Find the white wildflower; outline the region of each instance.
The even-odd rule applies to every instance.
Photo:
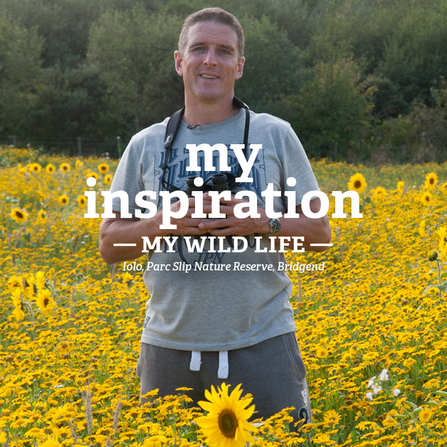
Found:
[[[383,369],[380,375],[379,376],[380,381],[385,381],[389,380],[388,373],[387,369]]]
[[[398,388],[397,388],[393,390],[392,393],[396,398],[401,392],[402,391]]]

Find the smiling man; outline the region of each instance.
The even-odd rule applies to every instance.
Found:
[[[294,421],[310,422],[311,416],[305,369],[297,343],[293,310],[289,302],[293,285],[284,270],[276,267],[285,263],[284,254],[273,250],[254,250],[261,238],[265,247],[271,247],[270,237],[302,237],[305,250],[322,251],[329,244],[331,233],[327,215],[311,218],[302,213],[300,202],[305,194],[319,188],[299,140],[289,124],[270,115],[255,113],[234,96],[234,84],[244,74],[244,35],[237,18],[220,8],[208,8],[192,14],[185,21],[175,56],[175,69],[184,81],[185,107],[171,118],[143,130],[132,138],[120,162],[111,188],[112,192],[123,190],[128,193],[131,218],[121,218],[121,201],[116,197],[112,206],[117,217],[103,219],[100,231],[100,250],[105,262],[113,263],[140,258],[143,249],[142,241],[167,236],[178,236],[176,244],[148,252],[149,267],[144,273],[144,280],[150,293],[141,341],[141,350],[137,368],[142,395],[158,387],[161,395],[175,394],[178,387],[192,387],[190,395],[195,402],[204,399],[204,390],[226,382],[234,387],[240,383],[244,391],[253,394],[258,417],[268,417],[287,407],[294,407]],[[205,194],[200,205],[203,212],[196,212],[196,196],[189,198],[187,215],[175,220],[176,229],[161,229],[163,207],[158,195],[145,199],[157,206],[158,212],[145,218],[134,217],[143,210],[142,203],[132,200],[142,191],[186,191],[188,177],[199,177],[207,185],[217,173],[224,174],[232,194],[221,203],[220,210],[226,217],[219,219],[206,218],[211,211],[211,199]],[[246,182],[237,182],[241,172],[234,144],[244,144],[248,149],[246,159],[252,154],[250,175]],[[257,198],[257,210],[244,219],[235,217],[234,208],[248,201],[233,193],[242,191]],[[268,186],[275,191],[274,206],[277,218],[267,217],[263,195]],[[191,144],[204,147],[195,171],[188,170]],[[294,195],[297,205],[294,215],[286,215],[286,196]],[[191,239],[207,236],[200,251],[191,250]],[[245,250],[236,250],[234,245],[235,236],[246,239]],[[255,270],[232,268],[236,265],[274,266]],[[312,213],[320,211],[319,198],[309,201]],[[221,237],[222,250],[216,250],[210,236]],[[171,204],[170,211],[177,212],[181,204],[177,201]],[[135,244],[119,248],[115,243]],[[205,159],[213,160],[212,170]],[[177,124],[173,133],[171,124],[177,120]],[[230,168],[219,173],[222,166]],[[212,151],[219,145],[222,151]]]

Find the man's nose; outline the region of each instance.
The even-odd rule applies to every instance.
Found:
[[[210,47],[206,54],[206,56],[204,60],[204,64],[209,65],[217,65],[216,50],[212,47]]]

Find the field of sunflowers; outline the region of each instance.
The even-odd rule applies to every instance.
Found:
[[[295,312],[301,351],[307,368],[314,423],[303,427],[299,434],[290,433],[288,409],[268,420],[258,420],[243,389],[224,387],[210,390],[202,409],[190,406],[187,389],[179,389],[178,395],[160,399],[154,390],[145,405],[139,405],[139,382],[135,372],[147,295],[140,272],[123,272],[122,265],[106,266],[98,252],[99,219],[86,219],[86,190],[107,191],[118,161],[105,158],[80,159],[46,155],[31,149],[0,148],[1,215],[0,221],[0,446],[21,446],[190,446],[217,445],[227,447],[250,445],[254,446],[305,445],[310,434],[314,446],[446,446],[447,438],[447,164],[372,167],[320,161],[311,163],[323,191],[331,197],[330,215],[335,211],[331,191],[357,190],[363,218],[349,218],[349,201],[345,205],[348,219],[331,219],[334,246],[323,253],[289,253],[288,259],[305,263],[324,263],[324,271],[290,272],[295,289],[291,301]],[[96,177],[97,183],[93,189],[86,184],[88,177]]]

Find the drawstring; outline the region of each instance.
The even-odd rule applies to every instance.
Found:
[[[195,371],[200,371],[201,359],[201,352],[193,351],[192,352],[190,366],[190,370]]]
[[[228,351],[219,351],[219,355],[218,378],[220,379],[227,379],[229,374]],[[200,371],[201,361],[201,351],[192,351],[190,366],[190,370],[195,371]]]
[[[218,378],[221,379],[227,379],[229,374],[228,352],[229,351],[220,351],[219,354],[219,359]]]

